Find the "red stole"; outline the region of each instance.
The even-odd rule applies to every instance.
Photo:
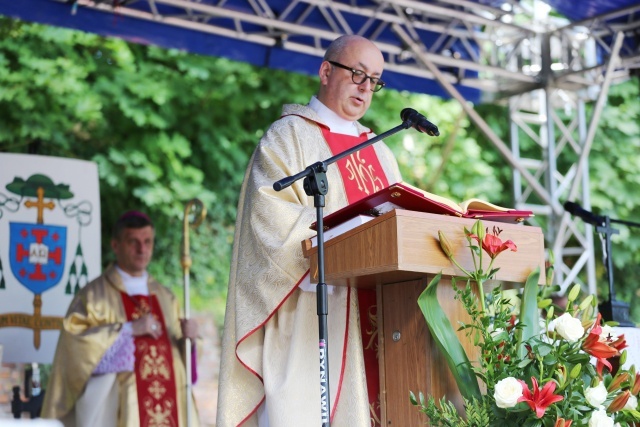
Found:
[[[379,369],[377,352],[378,348],[378,340],[376,290],[365,290],[359,289],[358,298],[360,318],[360,326],[363,344],[363,349],[371,422],[371,426],[380,426],[380,398]],[[370,145],[340,160],[336,163],[341,173],[348,201],[351,204],[367,196],[388,186],[388,181],[373,147]],[[321,127],[325,139],[334,155],[338,154],[367,140],[365,133],[358,137],[332,133],[328,129]]]
[[[150,312],[162,329],[163,333],[157,340],[147,335],[134,337],[135,345],[135,371],[140,421],[140,426],[157,427],[175,427],[179,426],[175,379],[173,368],[172,348],[162,314],[161,308],[155,295],[145,296],[139,295],[131,296],[121,291],[123,304],[128,321],[135,320]]]
[[[374,149],[371,145],[341,159],[336,163],[342,176],[349,204],[353,203],[388,186],[388,182]],[[340,134],[331,133],[328,129],[321,127],[325,139],[334,155],[338,154],[367,140],[365,133],[358,137]]]

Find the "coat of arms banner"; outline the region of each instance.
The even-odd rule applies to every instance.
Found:
[[[90,280],[98,276],[101,270],[100,200],[97,165],[92,162],[64,158],[29,155],[0,153],[0,343],[4,348],[3,362],[34,363],[51,363],[57,342],[62,319],[75,293]]]

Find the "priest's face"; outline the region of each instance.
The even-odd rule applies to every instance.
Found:
[[[133,276],[140,276],[145,272],[148,265],[152,258],[154,242],[154,229],[150,226],[139,228],[124,228],[118,237],[111,240],[111,246],[115,254],[118,267],[127,273]]]
[[[325,61],[321,66],[320,71],[321,87],[318,93],[318,98],[322,103],[344,119],[352,121],[358,120],[363,117],[370,105],[374,94],[372,90],[373,86],[369,78],[360,84],[353,83],[352,71]],[[342,52],[338,58],[329,58],[334,62],[351,69],[362,71],[368,76],[380,79],[384,66],[384,59],[379,49],[367,39],[353,40]]]

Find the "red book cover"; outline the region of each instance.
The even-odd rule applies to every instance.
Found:
[[[356,203],[345,207],[324,217],[323,222],[325,229],[330,229],[356,216],[361,215],[379,216],[394,209],[403,209],[421,212],[462,217],[504,222],[521,222],[534,215],[531,211],[519,210],[501,207],[479,199],[470,199],[458,204],[444,197],[432,194],[402,182],[393,184],[386,188],[362,199]],[[315,221],[310,228],[315,229]]]

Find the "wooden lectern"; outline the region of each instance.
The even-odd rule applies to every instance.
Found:
[[[393,210],[325,242],[325,279],[328,284],[335,282],[361,288],[373,288],[377,289],[378,315],[378,332],[382,426],[422,426],[428,419],[409,402],[409,391],[433,396],[438,400],[444,396],[461,408],[461,397],[444,358],[431,338],[426,322],[417,304],[417,299],[432,278],[439,273],[444,274],[438,289],[438,299],[456,330],[458,321],[470,321],[467,314],[459,301],[455,300],[450,278],[461,275],[440,249],[437,231],[443,231],[452,245],[456,260],[466,269],[473,270],[473,263],[464,234],[464,227],[471,228],[475,220],[403,210]],[[502,252],[493,265],[500,268],[495,282],[524,284],[529,273],[537,267],[544,272],[544,239],[540,228],[522,225],[483,221],[486,228],[499,227],[502,231],[500,239],[512,239],[518,248],[517,252]],[[317,254],[309,239],[302,242],[305,256],[310,259],[311,282],[317,282]],[[471,362],[477,359],[476,350],[461,331],[459,337]],[[484,253],[483,258],[488,266],[488,257]],[[545,283],[542,272],[540,284]]]

